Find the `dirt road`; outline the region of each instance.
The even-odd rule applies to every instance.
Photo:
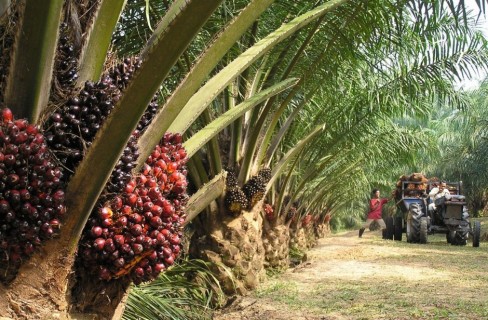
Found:
[[[357,232],[348,232],[331,236],[320,240],[317,246],[307,253],[307,261],[297,267],[270,278],[254,293],[249,296],[236,299],[231,306],[215,314],[214,320],[236,320],[261,319],[265,320],[286,319],[303,320],[338,319],[488,319],[488,243],[482,242],[480,248],[473,248],[470,243],[464,247],[447,245],[444,235],[430,236],[428,245],[412,244],[402,242],[382,240],[378,232],[366,232],[362,239],[357,238]]]

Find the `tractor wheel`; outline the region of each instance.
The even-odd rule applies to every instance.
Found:
[[[402,237],[403,229],[402,230],[403,218],[401,217],[395,217],[394,224],[394,240],[401,241],[402,241]]]
[[[479,247],[480,243],[480,238],[481,228],[479,220],[474,222],[473,231],[473,247]]]
[[[450,235],[451,245],[459,245],[458,243],[458,239],[457,232],[455,231],[450,231],[449,233]]]
[[[417,220],[412,218],[408,220],[407,225],[407,241],[411,243],[418,243],[419,241],[420,227],[420,221]]]
[[[393,240],[394,232],[393,217],[387,217],[385,220],[386,227],[386,231],[384,239]]]
[[[413,234],[411,219],[407,219],[406,224],[406,236],[408,244],[413,242],[413,238],[412,234]]]
[[[425,244],[427,243],[428,235],[428,222],[427,217],[422,217],[420,220],[419,240],[420,243]]]
[[[453,243],[457,240],[455,239],[456,231],[448,231],[448,233],[446,235],[447,242],[450,244],[455,245],[455,243]]]
[[[451,239],[451,243],[452,245],[461,246],[465,246],[467,243],[467,235],[464,231],[463,233],[459,232],[455,232],[454,238],[453,236]]]

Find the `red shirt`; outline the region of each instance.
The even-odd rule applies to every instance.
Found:
[[[378,199],[379,198],[374,198],[370,200],[369,212],[367,218],[368,219],[381,219],[382,217],[382,205],[388,202],[388,198],[384,198]]]

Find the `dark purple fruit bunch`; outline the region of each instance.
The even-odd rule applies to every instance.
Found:
[[[139,58],[127,58],[121,63],[115,66],[106,73],[98,83],[86,82],[83,89],[78,95],[71,98],[62,106],[53,112],[45,122],[44,129],[47,143],[61,163],[72,173],[76,168],[87,150],[91,145],[95,136],[113,109],[135,72],[140,66],[141,62]],[[120,172],[124,171],[124,176],[130,175],[133,166],[138,156],[136,149],[136,138],[130,140],[124,153],[126,161],[129,153],[132,159],[127,162],[121,161],[130,165],[125,165],[120,162],[115,174],[120,177]],[[148,107],[138,126],[139,132],[147,127],[157,110],[156,97]],[[116,184],[126,183],[125,179],[119,179]],[[66,175],[65,179],[69,181],[70,175]],[[116,177],[111,179],[113,183],[117,179]],[[122,190],[110,190],[116,192]],[[136,136],[140,133],[136,132]]]
[[[260,175],[256,175],[249,180],[245,183],[242,189],[247,198],[249,202],[249,209],[253,208],[256,203],[263,198],[266,191],[266,183],[264,179]]]
[[[167,133],[164,137],[161,144],[157,146],[147,160],[140,174],[127,183],[122,193],[100,206],[92,215],[84,232],[79,252],[81,261],[84,267],[97,273],[98,277],[103,280],[109,280],[125,276],[129,276],[136,284],[154,279],[162,271],[172,265],[181,252],[182,225],[185,219],[185,206],[188,200],[186,170],[187,155],[181,144],[182,139],[181,135]]]
[[[226,184],[227,188],[231,188],[239,186],[238,185],[238,181],[235,173],[232,169],[228,168],[226,168],[227,173],[226,180]]]
[[[44,141],[44,137],[39,131],[38,127],[22,119],[15,120],[10,109],[1,109],[0,130],[0,265],[9,265],[14,273],[20,262],[30,256],[42,241],[53,237],[60,225],[60,221],[66,211],[64,203],[64,186],[62,182],[63,174],[62,169],[56,166]]]
[[[227,170],[226,185],[226,193],[224,199],[225,206],[228,212],[229,213],[234,216],[238,216],[242,210],[244,210],[248,207],[249,203],[247,198],[242,189],[238,186],[238,182],[235,173],[231,170]]]
[[[271,177],[271,170],[268,168],[264,168],[259,171],[257,175],[253,176],[250,180],[248,180],[242,189],[247,198],[249,202],[249,209],[253,208],[257,202],[261,200],[264,196],[266,191],[266,184],[270,181]]]
[[[91,144],[95,136],[102,124],[113,108],[116,99],[120,96],[120,92],[114,85],[109,77],[104,77],[100,82],[96,83],[90,82],[86,82],[84,88],[77,97],[70,98],[67,103],[50,115],[44,125],[44,130],[47,143],[64,167],[73,172],[83,157],[85,151]]]
[[[248,199],[242,190],[237,186],[233,187],[227,189],[224,200],[225,205],[228,212],[234,216],[238,216],[241,212],[241,211],[246,209],[249,205]]]
[[[124,59],[124,61],[113,68],[109,70],[108,76],[109,76],[120,91],[123,91],[129,84],[134,74],[134,72],[138,70],[142,64],[142,60],[138,57]],[[147,107],[145,112],[141,118],[136,128],[139,132],[143,132],[147,127],[150,123],[154,117],[158,109],[158,100],[156,95]]]
[[[57,48],[57,53],[55,71],[57,85],[66,90],[67,87],[71,87],[75,82],[78,78],[78,63],[73,42],[69,37],[68,26],[67,22],[60,25],[60,36]]]
[[[134,169],[136,161],[139,157],[139,153],[137,144],[137,140],[139,137],[139,132],[135,131],[131,136],[125,148],[121,157],[118,161],[114,169],[111,174],[109,181],[106,187],[106,191],[110,194],[117,194],[121,192],[129,182],[132,178],[132,170]]]
[[[286,217],[286,222],[296,219],[297,215],[297,208],[294,206],[292,206],[288,211]]]
[[[271,180],[271,175],[272,173],[270,168],[263,168],[258,172],[258,176],[260,176],[266,184],[267,183]]]

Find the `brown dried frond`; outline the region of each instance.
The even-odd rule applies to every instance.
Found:
[[[20,7],[18,1],[12,1],[12,2],[9,8],[0,18],[0,105],[2,105],[4,101],[4,93],[6,86],[12,53],[13,51],[16,33],[19,26],[20,14]]]

